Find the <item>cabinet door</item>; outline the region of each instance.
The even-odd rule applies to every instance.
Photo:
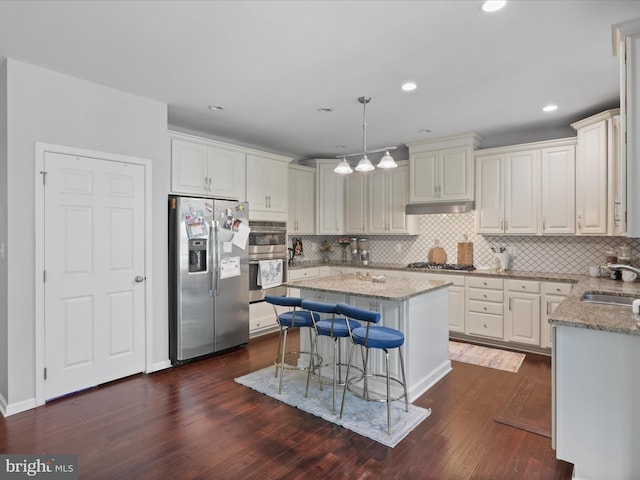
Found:
[[[438,200],[438,174],[437,167],[439,155],[437,150],[432,152],[426,152],[413,155],[410,160],[410,202],[430,202]]]
[[[540,342],[540,294],[513,293],[509,292],[507,295],[508,303],[505,316],[505,340],[515,342],[539,346]]]
[[[460,286],[449,286],[449,330],[452,331],[464,333],[465,331],[465,288]]]
[[[171,188],[173,193],[181,193],[203,195],[208,195],[207,186],[208,188],[207,171],[208,167],[207,148],[205,145],[174,139],[172,141],[172,154],[171,163],[172,167]]]
[[[369,191],[367,187],[369,174],[355,173],[348,176],[346,180],[346,216],[345,220],[346,226],[346,233],[351,234],[364,233],[368,232],[367,218],[369,209],[369,205],[367,196]]]
[[[337,174],[332,170],[335,168],[335,163],[328,163],[326,164],[318,164],[316,181],[317,185],[316,197],[317,199],[317,223],[316,234],[321,235],[325,234],[334,235],[344,234],[344,208],[345,180],[344,176]]]
[[[579,129],[577,135],[576,172],[576,212],[577,234],[607,234],[607,135],[606,120]]]
[[[288,199],[288,165],[286,162],[266,159],[267,177],[268,210],[275,212],[286,212]]]
[[[504,229],[505,233],[522,234],[534,234],[538,232],[538,216],[540,173],[540,150],[535,150],[510,153],[505,154],[505,202]]]
[[[503,233],[503,210],[504,206],[503,175],[503,155],[495,155],[493,156],[480,157],[476,159],[476,229],[478,233]]]
[[[246,196],[249,203],[249,211],[256,210],[266,210],[268,205],[267,182],[267,166],[265,158],[253,155],[246,155]]]
[[[413,223],[411,218],[405,214],[405,208],[408,201],[409,169],[407,166],[399,166],[388,173],[385,201],[386,201],[388,233],[392,234],[409,233],[413,233],[412,230]]]
[[[551,325],[548,320],[550,315],[565,298],[564,296],[546,295],[542,295],[542,309],[540,331],[540,346],[543,348],[552,348],[552,344]]]
[[[570,145],[565,147],[548,148],[542,150],[542,197],[541,202],[542,234],[570,234],[575,233],[575,147]]]
[[[370,177],[369,200],[369,207],[368,211],[369,221],[369,231],[372,233],[388,233],[389,227],[389,204],[388,200],[389,192],[389,181],[390,171],[375,171]]]
[[[289,169],[289,185],[288,192],[289,196],[288,217],[288,228],[289,232],[294,232],[298,234],[315,234],[315,177],[313,172]]]
[[[443,201],[465,200],[469,200],[473,199],[472,184],[471,155],[470,148],[465,147],[442,150],[440,153],[438,191],[438,198]]]
[[[227,198],[237,200],[243,200],[244,196],[244,168],[245,156],[243,152],[222,148],[209,146],[207,149],[207,172],[208,194],[217,198]]]

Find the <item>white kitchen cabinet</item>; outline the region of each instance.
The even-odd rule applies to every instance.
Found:
[[[502,147],[476,151],[476,229],[478,233],[489,234],[544,234],[555,235],[572,232],[575,220],[572,214],[574,206],[573,185],[575,138],[557,140]]]
[[[379,170],[372,172],[369,178],[368,217],[369,233],[390,234],[411,234],[415,232],[415,217],[406,215],[405,208],[408,201],[409,166],[404,162],[399,162],[399,167],[388,170]]]
[[[466,290],[466,317],[465,334],[472,336],[477,336],[500,340],[504,339],[504,283],[503,279],[496,278],[478,277],[469,276],[465,278]]]
[[[409,203],[422,203],[467,200],[473,200],[473,179],[474,175],[473,150],[481,143],[482,138],[475,134],[462,135],[409,144],[410,165]]]
[[[315,169],[297,165],[290,164],[288,174],[288,218],[287,229],[289,234],[308,235],[313,235],[315,232]]]
[[[171,189],[173,193],[216,197],[243,201],[245,197],[245,153],[241,150],[232,146],[192,136],[172,134],[171,143]]]
[[[370,173],[354,172],[346,177],[346,200],[345,219],[346,227],[345,229],[347,234],[367,234],[369,231],[368,218],[369,202],[368,198]]]
[[[504,331],[504,341],[540,346],[540,282],[525,280],[508,279],[506,283],[507,307],[505,312]]]
[[[620,170],[624,170],[624,177],[620,186],[626,190],[625,194],[621,195],[621,199],[626,201],[626,205],[620,205],[620,222],[625,221],[626,225],[621,225],[620,232],[615,235],[625,233],[630,237],[640,237],[640,192],[637,187],[640,182],[640,139],[637,133],[640,129],[640,19],[636,19],[613,26],[613,46],[620,60],[620,103],[621,107],[620,118],[620,136],[622,140],[619,153],[619,162]]]
[[[246,155],[246,180],[247,200],[249,204],[249,211],[250,219],[261,220],[287,220],[288,185],[288,166],[289,160],[283,157],[251,153]]]
[[[552,348],[552,328],[548,321],[551,314],[570,292],[572,288],[572,284],[568,283],[554,282],[542,282],[541,287],[541,305],[540,328],[540,346],[543,348]]]
[[[542,223],[540,230],[542,234],[575,234],[575,145],[562,146],[542,149],[541,156],[542,161],[541,174],[542,191],[541,204],[541,219]]]
[[[506,152],[502,154],[476,157],[477,171],[477,193],[476,210],[477,232],[482,233],[534,234],[538,232],[538,217],[539,191],[536,187],[540,186],[540,150],[526,150],[524,151]]]
[[[317,209],[316,222],[316,235],[341,235],[345,233],[344,217],[345,203],[345,176],[338,174],[333,171],[337,164],[337,160],[332,160],[318,159],[316,162],[316,205]]]

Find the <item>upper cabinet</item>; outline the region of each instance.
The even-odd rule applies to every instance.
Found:
[[[406,161],[398,162],[398,167],[386,170],[380,169],[374,171],[369,175],[368,216],[369,233],[376,234],[416,234],[416,217],[405,215],[405,208],[408,201],[409,167]]]
[[[488,149],[476,151],[476,229],[478,233],[491,234],[553,234],[572,233],[575,220],[574,207],[574,151],[575,139],[563,139],[547,142],[541,142]]]
[[[356,172],[347,175],[345,180],[346,184],[345,232],[349,234],[367,234],[369,230],[368,208],[369,180],[372,172],[363,173]]]
[[[626,198],[624,191],[624,178],[626,174],[619,152],[619,110],[609,110],[572,124],[577,131],[576,170],[576,234],[581,235],[620,235],[625,232]]]
[[[244,200],[245,194],[245,155],[243,151],[236,149],[229,145],[185,135],[171,134],[171,163],[172,167],[171,186],[171,192],[179,194],[187,194],[239,200]]]
[[[288,212],[288,221],[287,228],[289,234],[312,235],[315,233],[315,169],[297,165],[289,164],[288,176],[289,181],[288,190],[289,201]]]
[[[333,160],[318,159],[316,162],[316,203],[317,207],[316,224],[316,234],[321,235],[341,235],[345,233],[344,217],[345,205],[345,176],[335,173],[334,169],[339,161]]]
[[[468,134],[409,144],[410,162],[409,203],[423,203],[468,200],[473,200],[474,173],[473,150],[480,145],[482,138],[475,134]]]
[[[622,140],[619,154],[620,160],[619,164],[621,169],[625,169],[626,185],[624,181],[619,189],[626,188],[625,196],[626,226],[621,227],[629,237],[640,237],[640,192],[637,187],[640,182],[640,138],[637,133],[640,129],[640,18],[613,26],[613,50],[618,54],[620,61],[621,94],[620,103],[621,109],[620,136]]]
[[[251,153],[246,155],[246,188],[250,219],[261,220],[287,220],[288,194],[288,167],[289,159],[275,155]]]

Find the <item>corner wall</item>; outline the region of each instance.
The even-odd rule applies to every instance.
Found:
[[[0,67],[0,244],[4,245],[5,251],[5,256],[0,255],[0,408],[5,409],[8,396],[8,348],[7,283],[8,264],[6,259],[7,237],[7,65],[6,60]]]
[[[149,302],[153,307],[153,364],[161,364],[168,359],[167,280],[167,221],[166,208],[170,171],[166,104],[143,98],[11,59],[7,59],[7,154],[8,158],[7,195],[7,223],[9,251],[7,276],[12,280],[7,287],[7,335],[2,341],[7,343],[8,378],[6,399],[10,405],[27,406],[35,397],[35,325],[34,196],[34,155],[36,142],[41,142],[152,159],[152,176],[153,292]]]

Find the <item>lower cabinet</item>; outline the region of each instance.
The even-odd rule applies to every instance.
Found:
[[[466,293],[466,305],[467,309],[465,333],[468,335],[485,337],[502,340],[504,336],[504,283],[503,279],[497,278],[488,278],[467,276],[466,281],[467,290]]]
[[[567,283],[553,282],[543,282],[541,289],[542,293],[541,298],[540,334],[540,346],[543,348],[552,348],[552,330],[548,320],[550,315],[555,309],[565,298],[571,292],[572,285]]]
[[[535,281],[508,279],[506,283],[507,306],[505,313],[505,323],[504,340],[506,341],[538,346],[540,345],[540,282]]]

